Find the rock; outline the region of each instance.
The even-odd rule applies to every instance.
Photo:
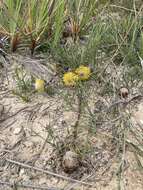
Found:
[[[79,157],[77,153],[76,155],[76,153],[71,151],[67,151],[63,157],[62,165],[65,172],[70,173],[71,173],[76,170],[79,166]]]
[[[35,144],[31,141],[25,141],[24,144],[27,148],[31,148],[30,147],[32,148],[34,145]]]
[[[13,134],[17,135],[22,131],[22,127],[16,127],[13,132]]]
[[[4,111],[4,107],[1,103],[0,105],[0,117],[3,113]]]
[[[21,176],[25,174],[25,169],[23,167],[21,170],[20,168],[19,176]]]
[[[47,183],[47,178],[41,176],[39,179],[39,185],[42,185]],[[55,184],[56,184],[56,183],[55,182]]]
[[[77,114],[75,112],[71,111],[65,111],[63,114],[62,122],[64,122],[68,124],[66,125],[73,126],[74,125],[77,118]]]

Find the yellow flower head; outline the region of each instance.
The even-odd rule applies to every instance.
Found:
[[[45,90],[45,81],[41,79],[36,79],[35,82],[35,89],[39,92],[44,92]]]
[[[74,74],[76,73],[70,72],[66,72],[68,73],[65,73],[63,77],[63,81],[66,86],[75,86],[77,83],[79,79],[78,75]]]
[[[90,77],[91,73],[91,69],[89,67],[81,65],[81,66],[78,67],[75,71],[75,72],[79,77],[80,80],[86,80]]]

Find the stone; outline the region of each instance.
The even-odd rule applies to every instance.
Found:
[[[13,132],[14,135],[18,135],[22,130],[22,127],[16,127]]]

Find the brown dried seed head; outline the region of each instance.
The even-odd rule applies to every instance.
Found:
[[[62,165],[65,172],[70,173],[77,169],[79,165],[79,160],[78,156],[75,152],[69,151],[67,151],[63,157]]]
[[[70,25],[66,25],[63,32],[63,37],[65,38],[73,36],[72,35],[72,30]]]
[[[127,98],[129,94],[129,90],[125,87],[121,87],[123,88],[120,88],[119,93],[120,97],[125,98]]]

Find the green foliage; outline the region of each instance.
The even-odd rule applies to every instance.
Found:
[[[102,23],[99,19],[95,25],[93,25],[92,29],[88,37],[82,40],[78,40],[75,44],[73,39],[72,38],[68,45],[62,46],[59,43],[59,46],[51,50],[55,59],[59,62],[61,67],[66,70],[67,68],[74,69],[80,65],[90,65],[92,68],[95,67],[96,63],[96,56],[98,53],[98,51],[101,47],[101,43],[103,35],[106,33],[106,27],[103,22]]]
[[[27,1],[26,6],[27,15],[26,13],[25,27],[24,30],[25,31],[25,35],[28,35],[31,41],[31,45],[30,50],[31,48],[31,52],[33,55],[35,47],[37,46],[42,37],[45,31],[49,32],[48,31],[50,24],[50,20],[52,16],[54,9],[55,4],[55,0],[45,0],[41,1],[33,0],[29,0],[31,1]]]
[[[43,39],[45,33],[47,33],[48,34],[50,30],[52,30],[51,20],[53,15],[58,8],[58,6],[56,10],[55,4],[56,6],[55,0],[44,0],[42,1],[32,0],[24,2],[21,0],[17,0],[13,1],[9,0],[6,0],[0,8],[0,21],[1,19],[0,28],[0,33],[3,35],[7,35],[9,38],[11,42],[11,50],[14,51],[17,49],[17,46],[20,42],[29,46],[31,50],[32,55],[33,54],[35,49]]]
[[[125,73],[124,78],[128,84],[130,82],[131,83],[135,83],[137,86],[139,82],[143,80],[143,70],[142,70],[140,65],[138,64],[136,65],[134,65],[128,69],[129,70]]]
[[[67,3],[67,8],[69,12],[70,19],[73,34],[75,38],[79,35],[82,35],[86,33],[90,26],[92,17],[95,16],[96,6],[96,4],[97,2],[93,0],[83,0],[85,1],[79,0],[74,0],[72,1],[68,0]]]
[[[65,1],[63,0],[59,1],[57,1],[56,8],[54,16],[53,30],[52,35],[52,46],[55,47],[59,42],[62,35],[64,20],[65,19],[64,15],[65,5]]]
[[[143,33],[142,30],[140,35],[139,42],[140,40],[139,47],[139,52],[142,59],[143,59]]]
[[[19,44],[20,32],[20,31],[23,26],[23,21],[21,17],[22,2],[24,1],[20,0],[17,0],[13,1],[9,0],[5,0],[7,1],[4,1],[4,5],[0,8],[0,32],[1,34],[9,36],[10,40],[11,50],[14,51],[17,49],[17,45]]]
[[[32,86],[32,82],[31,78],[28,78],[26,73],[23,68],[16,68],[15,71],[14,79],[16,83],[16,87],[13,91],[14,94],[20,97],[21,97],[22,100],[26,102],[30,101],[30,97],[33,92]]]
[[[130,64],[135,64],[133,63],[137,62],[137,48],[138,44],[137,43],[137,39],[139,34],[140,26],[140,20],[135,18],[132,14],[131,14],[123,20],[121,20],[121,24],[119,30],[118,40],[118,44],[122,43],[123,39],[125,38],[124,42],[120,50],[122,57],[125,57],[125,61],[129,63]],[[127,36],[126,38],[124,37]]]

